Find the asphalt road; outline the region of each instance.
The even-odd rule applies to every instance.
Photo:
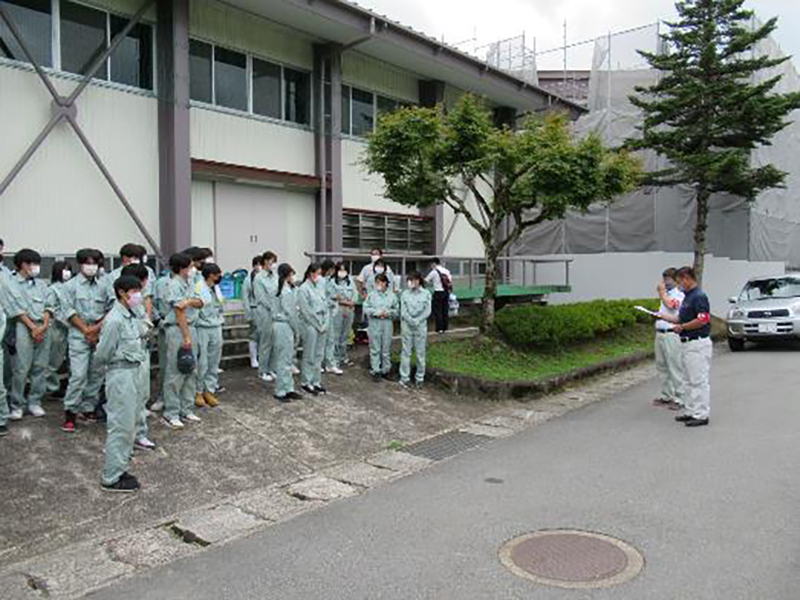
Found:
[[[712,366],[712,426],[691,430],[673,422],[671,412],[650,406],[656,382],[629,390],[614,400],[594,405],[505,440],[498,441],[358,497],[333,504],[230,545],[219,547],[95,594],[93,598],[126,599],[389,599],[471,599],[790,600],[800,599],[800,379],[798,350],[772,350],[720,355]],[[647,561],[643,572],[631,582],[606,590],[576,591],[547,588],[519,578],[502,568],[497,550],[507,539],[533,530],[565,527],[601,532],[624,539],[640,550]]]

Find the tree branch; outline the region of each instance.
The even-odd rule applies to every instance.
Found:
[[[465,178],[464,182],[473,194],[475,198],[477,206],[487,228],[491,227],[494,222],[494,214],[484,197],[479,191],[473,180],[469,180]]]
[[[473,229],[475,229],[480,235],[483,240],[489,228],[480,224],[470,212],[466,206],[465,201],[457,197],[451,189],[448,194],[444,199],[446,204],[457,214],[462,214]]]

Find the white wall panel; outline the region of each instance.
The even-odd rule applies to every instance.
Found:
[[[215,233],[215,215],[214,182],[193,180],[191,193],[192,197],[192,228],[191,243],[195,246],[214,248],[216,240]]]
[[[58,126],[0,199],[0,235],[11,249],[29,246],[48,254],[67,253],[88,245],[98,247],[105,252],[116,253],[122,244],[129,241],[145,244],[145,240],[68,125],[63,123]],[[78,102],[78,121],[135,209],[154,237],[158,241],[158,180],[157,103],[154,98],[93,85],[87,88]],[[8,66],[0,66],[0,179],[6,175],[51,116],[51,98],[32,71]],[[72,80],[56,79],[55,84],[61,95],[67,95],[77,84]]]
[[[302,129],[261,120],[234,115],[215,110],[196,107],[191,109],[191,150],[193,158],[208,160],[238,165],[312,175],[315,175],[314,137],[312,132]]]
[[[384,186],[382,177],[370,174],[360,163],[366,143],[358,140],[343,139],[342,144],[342,165],[343,207],[347,208],[404,214],[419,215],[419,209],[395,203],[385,198],[384,193]]]
[[[395,98],[417,103],[419,99],[419,85],[417,77],[410,73],[389,64],[356,52],[348,52],[343,55],[343,80],[348,84]]]

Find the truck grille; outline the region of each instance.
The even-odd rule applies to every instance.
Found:
[[[777,309],[775,310],[766,310],[750,311],[748,314],[748,318],[755,319],[783,318],[791,316],[788,309]]]

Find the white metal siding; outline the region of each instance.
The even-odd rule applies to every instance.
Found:
[[[47,254],[68,253],[87,245],[100,248],[105,252],[116,253],[123,242],[131,241],[146,244],[143,238],[69,126],[63,122],[53,132],[0,199],[0,234],[11,249],[29,246]],[[78,101],[78,121],[135,209],[154,237],[158,240],[158,190],[157,102],[154,98],[91,85]],[[0,66],[0,179],[6,175],[51,116],[51,98],[34,73],[20,68]],[[61,95],[67,95],[77,84],[73,81],[56,79],[55,84]]]
[[[389,64],[356,52],[346,52],[343,56],[343,78],[345,83],[394,98],[416,103],[419,101],[419,87],[418,78],[412,74]]]

